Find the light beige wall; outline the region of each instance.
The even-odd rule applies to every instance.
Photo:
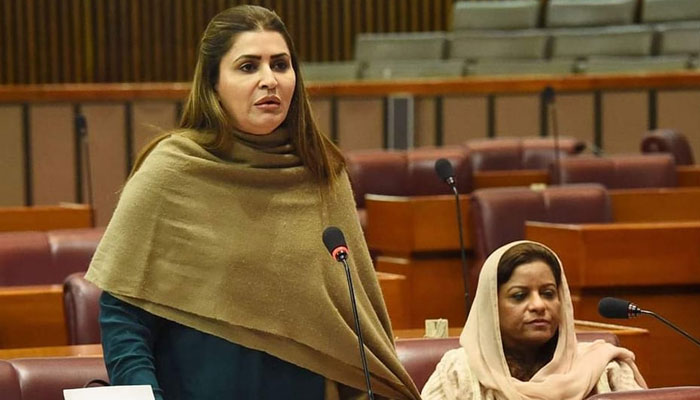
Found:
[[[30,106],[29,113],[31,155],[32,195],[34,205],[56,205],[62,202],[73,202],[77,201],[76,194],[75,137],[74,126],[74,109],[72,104],[39,104]]]
[[[350,150],[382,148],[383,144],[383,129],[384,123],[383,106],[383,102],[381,98],[354,98],[350,99],[338,99],[338,132],[339,146],[346,151]]]
[[[118,199],[118,192],[121,188],[126,178],[126,145],[125,106],[121,104],[83,104],[82,112],[87,121],[88,127],[90,168],[92,173],[92,187],[97,227],[108,224]],[[84,198],[87,202],[87,180],[83,180]]]
[[[18,105],[10,105],[8,106],[0,106],[0,206],[21,206],[25,205],[25,164],[23,138],[22,107]]]
[[[538,94],[531,95],[504,95],[495,97],[495,137],[511,137],[538,136],[540,133],[540,99]]]
[[[414,147],[433,146],[436,144],[436,132],[435,128],[436,124],[436,112],[435,114],[436,100],[434,97],[416,97],[414,100]]]
[[[660,128],[671,128],[680,131],[686,136],[690,143],[694,153],[695,162],[700,164],[700,91],[667,91],[658,93],[657,102],[657,126]]]
[[[484,96],[447,96],[443,98],[443,141],[444,145],[455,145],[460,144],[470,139],[478,139],[487,137],[487,98]]]
[[[595,133],[594,102],[594,96],[591,94],[562,94],[557,96],[556,101],[556,112],[560,135],[577,138],[587,143],[590,151],[591,146],[594,142]],[[553,132],[550,124],[549,133],[551,136]]]
[[[177,119],[176,103],[171,101],[137,101],[132,104],[132,135],[132,159],[135,159],[144,146],[161,133],[174,129],[177,125]]]
[[[608,92],[602,94],[602,131],[603,139],[602,147],[605,155],[639,153],[639,145],[644,134],[648,129],[648,96],[646,91],[630,91],[628,92]]]

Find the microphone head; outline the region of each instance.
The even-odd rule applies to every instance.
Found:
[[[348,250],[344,236],[342,232],[338,227],[330,226],[324,230],[322,237],[324,244],[329,252],[336,260],[340,261],[341,253],[347,255]]]
[[[542,93],[542,100],[547,104],[551,103],[554,100],[555,94],[554,88],[550,86],[546,86],[543,90]]]
[[[436,161],[435,165],[435,169],[438,176],[444,181],[449,183],[450,178],[454,179],[454,175],[455,175],[453,167],[449,160],[441,158]]]
[[[630,316],[630,306],[632,303],[628,301],[616,298],[610,297],[606,297],[601,299],[598,306],[598,311],[600,315],[606,318],[623,319],[628,319]]]

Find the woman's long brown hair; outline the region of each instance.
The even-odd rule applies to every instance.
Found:
[[[221,106],[215,92],[215,88],[219,75],[219,66],[222,58],[232,46],[238,33],[251,31],[274,31],[282,35],[290,51],[294,71],[296,75],[296,83],[288,114],[283,124],[289,131],[292,142],[302,162],[316,180],[326,184],[332,183],[338,176],[345,164],[343,157],[339,150],[326,135],[322,134],[314,120],[299,66],[298,56],[290,36],[284,24],[276,13],[263,7],[248,5],[242,5],[227,9],[216,15],[209,23],[201,39],[198,57],[191,89],[185,104],[179,126],[182,130],[192,130],[214,134],[214,139],[206,143],[199,143],[213,152],[220,151],[230,144],[232,124],[230,118]],[[156,138],[143,148],[135,162],[131,174],[137,170],[154,147],[161,141],[172,134],[168,133]]]

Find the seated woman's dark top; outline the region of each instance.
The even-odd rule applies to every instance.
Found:
[[[324,377],[263,352],[247,348],[154,315],[144,310],[124,302],[104,291],[100,299],[100,320],[105,361],[113,385],[147,384],[153,387],[156,400],[293,399],[323,399],[325,387]]]

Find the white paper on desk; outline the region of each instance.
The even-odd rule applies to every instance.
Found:
[[[129,386],[110,386],[74,389],[67,389],[63,391],[65,400],[122,400],[126,399],[133,400],[155,400],[152,389],[150,385],[133,385]]]

